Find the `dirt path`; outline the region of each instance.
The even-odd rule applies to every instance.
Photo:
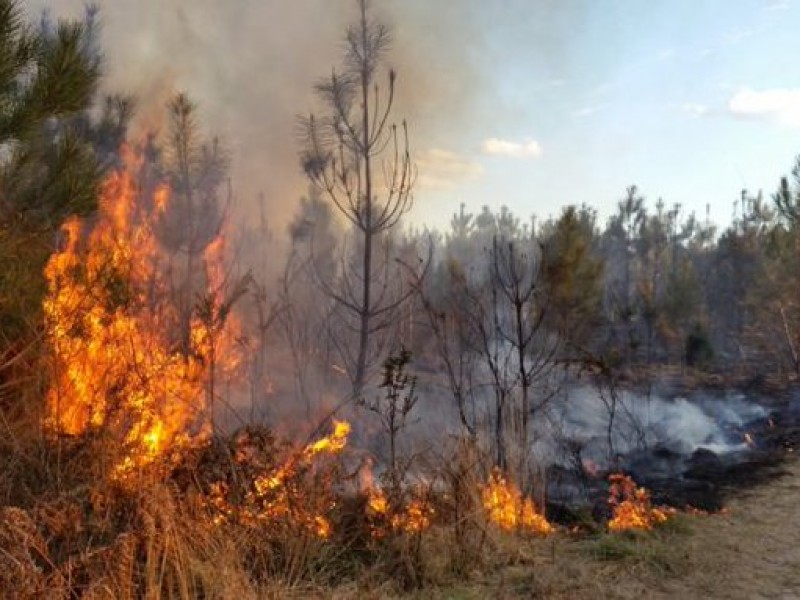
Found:
[[[686,553],[693,566],[684,577],[663,581],[663,595],[676,598],[719,598],[742,599],[777,598],[800,598],[800,461],[795,460],[786,464],[787,474],[765,486],[745,492],[729,502],[730,514],[698,519],[693,526],[693,532],[686,541]]]

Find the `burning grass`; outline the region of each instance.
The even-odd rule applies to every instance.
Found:
[[[538,512],[531,498],[524,497],[515,485],[503,475],[499,469],[493,469],[487,482],[482,488],[482,499],[489,521],[508,532],[521,531],[542,535],[552,534],[553,528],[543,515]]]
[[[614,513],[608,523],[609,531],[618,532],[628,530],[649,530],[656,526],[664,523],[675,514],[675,510],[668,507],[656,507],[652,506],[649,490],[642,487],[638,487],[631,477],[621,474],[614,474],[609,477],[610,484],[610,493],[609,502]]]
[[[657,527],[587,535],[557,529],[547,536],[512,534],[491,521],[483,504],[479,469],[474,469],[461,481],[477,498],[470,514],[467,501],[458,501],[462,512],[456,514],[452,487],[423,494],[410,490],[396,505],[389,492],[345,493],[333,483],[347,480],[340,459],[346,447],[331,453],[309,453],[309,448],[336,447],[337,443],[311,443],[295,448],[282,443],[264,429],[247,428],[225,440],[216,439],[188,458],[166,481],[135,491],[125,489],[103,495],[90,486],[78,486],[36,502],[28,509],[5,508],[0,518],[0,544],[12,554],[3,568],[8,580],[1,582],[18,597],[135,597],[148,594],[168,598],[223,597],[263,598],[508,597],[628,598],[648,596],[661,581],[690,577],[696,560],[689,552],[696,529],[715,519],[730,520],[730,516],[677,514]],[[413,498],[423,498],[432,510],[425,528],[393,527],[389,513],[412,515]],[[222,507],[212,504],[214,484],[228,485]],[[273,495],[259,496],[254,482],[260,478],[281,485],[268,488]],[[321,536],[310,516],[320,514],[326,517],[331,529]],[[80,452],[64,454],[64,469],[76,468],[83,459]],[[336,426],[321,440],[336,441]],[[463,551],[466,543],[474,544],[471,554]]]

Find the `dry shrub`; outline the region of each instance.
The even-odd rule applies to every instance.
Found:
[[[277,441],[270,431],[262,427],[248,427],[237,432],[226,440],[218,440],[203,451],[194,466],[175,476],[187,485],[187,493],[200,509],[199,519],[229,533],[235,541],[244,567],[252,580],[259,584],[276,580],[290,585],[324,576],[324,572],[340,552],[329,540],[333,530],[329,519],[336,502],[333,486],[340,478],[339,464],[328,457],[316,457],[311,461],[299,450]]]
[[[387,511],[377,522],[373,516],[369,521],[372,540],[371,546],[377,558],[376,564],[381,571],[400,586],[404,590],[421,589],[429,579],[425,548],[437,515],[431,485],[405,489],[390,500]]]
[[[11,507],[4,507],[0,513],[0,588],[8,595],[19,598],[42,597],[47,589],[47,578],[45,572],[45,567],[49,561],[47,546],[30,515],[22,509]]]
[[[458,440],[451,454],[432,462],[429,457],[418,457],[415,471],[424,483],[404,486],[393,494],[390,480],[345,500],[339,508],[336,530],[339,536],[336,543],[348,548],[347,556],[357,562],[351,574],[366,589],[381,589],[380,597],[389,593],[403,595],[466,576],[474,574],[483,562],[483,552],[486,548],[486,523],[480,500],[481,465],[480,454],[469,440]],[[424,526],[418,526],[420,511],[425,515]]]
[[[254,592],[243,565],[241,548],[235,537],[224,529],[216,526],[180,497],[171,486],[163,485],[153,488],[140,498],[139,516],[140,527],[137,532],[139,547],[138,579],[138,590],[149,598],[222,598],[231,597],[244,598],[253,597]]]
[[[474,441],[468,438],[458,439],[451,458],[441,461],[441,473],[445,486],[445,492],[441,495],[440,508],[441,520],[449,532],[450,543],[444,545],[448,559],[448,569],[457,576],[463,576],[475,570],[482,563],[487,537],[486,523],[480,496],[480,490],[483,482],[482,471],[483,456]]]
[[[115,512],[128,512],[116,524],[91,518],[86,519],[76,506],[62,499],[48,504],[41,503],[34,511],[35,521],[27,512],[17,508],[4,508],[0,525],[1,586],[3,590],[13,590],[13,597],[151,598],[156,599],[228,598],[234,590],[237,598],[255,597],[248,575],[242,564],[240,547],[229,533],[198,517],[170,486],[163,485],[150,488],[133,501],[116,506]],[[125,522],[127,530],[114,532],[113,527]]]
[[[27,340],[23,348],[9,347],[0,332],[0,504],[26,505],[39,496],[43,488],[52,489],[54,482],[54,469],[57,465],[41,435],[42,402],[41,395],[45,385],[44,360],[34,355],[42,346],[33,340]]]

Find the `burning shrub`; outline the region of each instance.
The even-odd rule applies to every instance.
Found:
[[[370,538],[367,548],[376,556],[379,565],[406,589],[421,587],[426,568],[423,552],[423,534],[430,529],[435,512],[430,492],[421,487],[416,487],[397,494],[387,494],[383,487],[373,486],[366,490],[365,516]]]
[[[482,489],[483,506],[490,521],[505,531],[523,531],[541,535],[546,535],[552,532],[553,528],[543,515],[539,514],[531,498],[524,497],[518,488],[510,481],[505,478],[499,469],[495,468],[491,473],[488,481]]]
[[[44,304],[49,343],[54,355],[52,382],[47,398],[46,428],[54,434],[76,436],[102,431],[117,447],[110,471],[111,478],[122,483],[144,469],[169,470],[186,450],[205,443],[211,432],[210,410],[213,397],[213,374],[222,358],[234,364],[238,361],[231,323],[225,318],[212,321],[197,313],[190,321],[191,332],[180,332],[181,317],[170,292],[177,286],[168,274],[170,259],[154,236],[154,222],[169,206],[170,190],[161,185],[148,194],[138,183],[143,161],[128,149],[125,154],[126,169],[113,173],[104,184],[95,223],[86,234],[87,224],[74,217],[62,227],[66,240],[64,248],[53,255],[47,265],[48,294]],[[208,291],[206,295],[215,313],[227,318],[228,308],[219,279],[222,237],[208,247],[204,260]],[[189,348],[180,347],[183,336],[190,340]]]
[[[221,478],[211,477],[206,484],[206,494],[202,501],[211,511],[214,522],[220,524],[233,522],[249,527],[268,526],[275,531],[285,528],[304,531],[324,539],[331,535],[330,513],[336,504],[331,489],[336,469],[314,469],[317,457],[336,455],[345,447],[350,430],[349,423],[334,421],[332,433],[292,453],[282,462],[277,461],[278,453],[274,439],[262,430],[250,428],[241,431],[233,438],[232,459],[227,476]]]
[[[435,511],[430,500],[421,488],[416,488],[409,493],[409,498],[402,498],[391,501],[382,487],[373,486],[366,490],[367,497],[366,510],[373,538],[385,538],[391,532],[402,532],[410,534],[420,534],[429,528]]]
[[[609,502],[614,513],[608,523],[609,530],[615,532],[633,529],[650,530],[654,526],[665,522],[674,514],[675,510],[667,507],[653,507],[651,503],[650,494],[648,490],[642,487],[638,487],[631,477],[620,474],[613,474],[608,478],[611,484]]]

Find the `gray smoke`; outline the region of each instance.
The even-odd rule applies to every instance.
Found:
[[[662,448],[686,457],[697,449],[704,448],[719,455],[745,449],[746,445],[742,428],[747,424],[768,416],[764,407],[749,400],[741,393],[729,393],[722,397],[711,397],[698,394],[688,398],[684,397],[668,398],[652,395],[648,397],[621,390],[613,424],[612,441],[614,453],[623,456],[645,449]],[[579,387],[559,397],[549,408],[547,423],[542,429],[538,451],[543,455],[550,455],[553,462],[560,461],[558,441],[571,440],[579,442],[583,446],[582,456],[604,468],[608,467],[608,438],[609,410],[596,389]]]
[[[272,228],[281,235],[307,185],[297,159],[296,116],[318,109],[312,86],[340,64],[345,29],[356,13],[354,0],[237,0],[229,3],[216,0],[99,0],[102,47],[106,57],[105,91],[135,94],[138,101],[138,126],[148,128],[163,126],[165,102],[175,90],[187,91],[197,104],[208,134],[221,136],[233,156],[233,182],[241,217],[258,215],[257,200],[262,191]],[[460,128],[470,110],[470,89],[483,83],[475,57],[481,55],[482,41],[472,8],[475,3],[375,0],[374,15],[394,28],[394,43],[386,64],[398,70],[398,94],[395,117],[409,119],[413,149],[420,150],[438,143]],[[33,23],[44,8],[54,17],[81,18],[85,0],[27,0],[22,4]]]
[[[533,414],[532,456],[539,467],[559,466],[571,470],[582,467],[601,472],[626,468],[632,459],[654,464],[654,456],[664,453],[671,457],[668,469],[683,468],[683,461],[699,449],[705,449],[719,456],[734,455],[749,449],[745,436],[749,426],[769,417],[769,411],[763,406],[739,392],[732,391],[713,395],[697,392],[684,396],[652,394],[644,395],[628,390],[618,390],[618,398],[611,429],[612,457],[608,442],[610,411],[596,387],[564,382],[559,393],[545,402]],[[416,409],[414,423],[409,432],[411,446],[418,451],[433,440],[453,439],[465,434],[452,398],[444,388],[422,384],[420,388],[420,401]],[[477,420],[480,437],[488,446],[492,433],[493,395],[487,386],[470,401],[470,411],[480,416]]]

